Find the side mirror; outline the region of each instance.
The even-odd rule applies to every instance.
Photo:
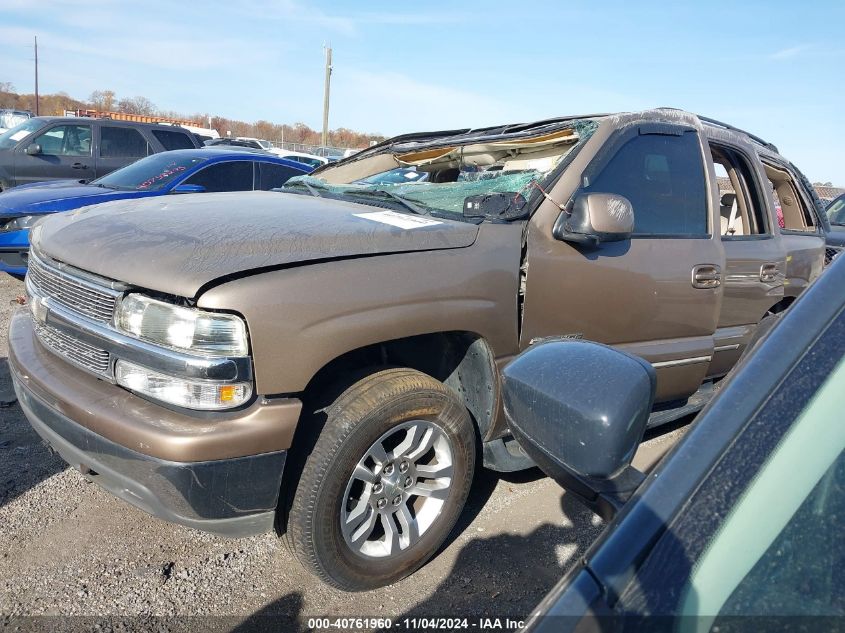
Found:
[[[38,155],[42,153],[42,149],[40,145],[36,143],[32,143],[26,147],[25,152],[28,155]]]
[[[576,197],[571,212],[562,211],[553,228],[553,236],[559,240],[578,243],[586,243],[596,245],[601,242],[619,241],[629,239],[634,229],[634,214],[632,206],[628,199],[620,195],[604,193],[586,193]]]
[[[643,475],[629,465],[644,434],[654,400],[656,377],[653,367],[642,359],[597,343],[573,340],[553,340],[534,345],[511,361],[503,370],[504,409],[509,428],[527,455],[547,474],[568,490],[576,494],[597,513],[608,520],[620,509],[643,480]]]
[[[206,192],[206,188],[202,185],[190,184],[177,184],[171,191],[171,193],[178,194],[198,193],[202,193]]]
[[[463,217],[473,219],[484,219],[508,221],[522,219],[528,217],[527,208],[527,200],[522,194],[514,192],[496,192],[466,197],[464,201]]]

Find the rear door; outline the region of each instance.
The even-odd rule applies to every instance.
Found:
[[[205,192],[253,191],[254,185],[254,162],[249,160],[235,160],[225,162],[215,163],[202,169],[187,179],[183,184],[199,185],[205,188]]]
[[[26,154],[26,147],[18,147],[15,151],[15,171],[17,185],[47,180],[68,179],[91,180],[95,174],[95,166],[93,156],[93,136],[91,123],[57,123],[46,128],[30,140],[28,145],[37,144],[41,147],[41,153],[36,155]]]
[[[266,191],[281,187],[286,183],[289,178],[307,173],[305,169],[299,170],[288,166],[275,163],[256,161],[256,184],[255,189]]]
[[[99,132],[96,136],[96,176],[100,177],[150,154],[149,143],[140,131],[134,127],[116,124],[103,124],[99,126]]]
[[[722,300],[721,276],[724,260],[723,247],[712,229],[714,219],[699,133],[692,127],[672,124],[644,123],[623,128],[610,136],[583,172],[579,193],[596,192],[620,194],[631,201],[636,219],[633,239],[585,247],[555,240],[535,215],[528,233],[528,251],[521,348],[542,337],[566,335],[610,344],[641,356],[655,365],[658,378],[657,401],[681,400],[696,391],[705,377],[713,352],[713,337]]]
[[[768,312],[783,299],[786,267],[786,249],[775,226],[777,217],[773,212],[771,189],[751,147],[736,140],[719,140],[723,133],[714,129],[707,143],[719,191],[719,235],[725,252],[724,295],[714,342],[714,358],[708,373],[712,376],[724,375],[735,364],[758,324]]]

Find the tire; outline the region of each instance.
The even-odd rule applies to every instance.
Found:
[[[286,537],[302,565],[326,583],[347,591],[361,591],[388,585],[416,571],[438,550],[456,523],[466,501],[474,474],[476,455],[476,434],[470,415],[458,397],[441,382],[411,369],[387,369],[371,374],[344,390],[325,410],[325,423],[305,463],[290,507]]]
[[[759,322],[750,340],[743,353],[741,358],[744,358],[753,352],[753,351],[766,336],[771,329],[779,322],[783,313],[769,313]]]

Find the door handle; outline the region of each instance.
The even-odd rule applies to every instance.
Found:
[[[721,272],[719,266],[708,264],[701,264],[693,267],[692,272],[692,287],[699,289],[710,289],[715,288],[721,285]]]
[[[70,166],[74,169],[87,169],[88,167],[87,165],[80,162],[75,162]]]
[[[761,266],[759,276],[760,281],[768,283],[776,282],[779,275],[779,269],[777,263],[766,263]]]

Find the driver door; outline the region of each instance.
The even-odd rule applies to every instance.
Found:
[[[63,179],[88,180],[94,177],[95,167],[92,152],[92,128],[91,124],[67,123],[60,123],[47,128],[31,139],[24,145],[18,146],[15,151],[15,176],[18,185],[48,180]],[[28,155],[25,150],[33,144],[41,146],[41,153],[34,155]]]
[[[724,267],[724,251],[713,226],[711,205],[700,137],[694,129],[679,125],[644,123],[620,129],[609,137],[583,172],[576,195],[592,191],[622,195],[631,201],[636,222],[632,239],[589,246],[555,240],[544,224],[555,219],[536,213],[529,229],[526,283],[520,350],[541,338],[560,336],[586,339],[614,346],[651,361],[657,372],[657,402],[680,401],[695,392],[704,380],[713,354],[713,339],[722,300],[721,273]],[[549,208],[555,217],[561,212],[555,207]]]

